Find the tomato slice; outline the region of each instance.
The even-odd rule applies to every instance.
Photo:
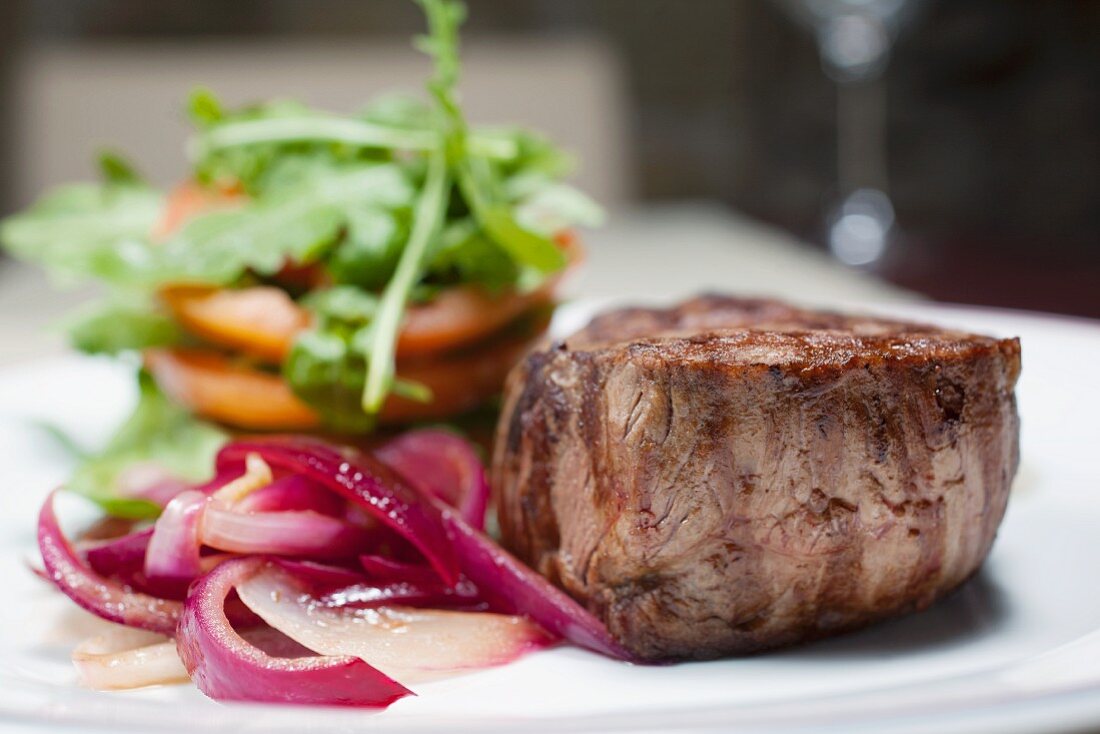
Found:
[[[161,297],[179,323],[189,332],[213,344],[235,350],[277,364],[281,363],[288,353],[298,332],[308,327],[311,317],[282,290],[272,286],[261,286],[235,290],[217,289],[201,286],[171,286],[160,290]]]
[[[440,357],[430,357],[397,361],[398,377],[425,385],[432,391],[433,399],[427,404],[391,395],[381,409],[380,420],[383,424],[395,424],[421,420],[443,419],[472,410],[500,392],[509,371],[542,336],[549,322],[548,317],[534,330],[521,335],[499,337],[484,344]]]
[[[199,349],[152,349],[145,352],[145,363],[161,388],[173,400],[201,417],[244,430],[311,430],[320,427],[320,418],[307,404],[297,397],[280,376],[236,363],[221,353]],[[442,419],[471,410],[499,392],[510,368],[540,335],[546,324],[540,324],[540,333],[498,338],[482,346],[440,359],[422,359],[398,362],[399,377],[426,385],[434,393],[431,403],[422,403],[396,396],[389,396],[378,418],[382,424],[397,424],[418,420]]]
[[[524,313],[553,301],[555,291],[562,279],[579,265],[583,258],[583,253],[579,244],[571,233],[563,233],[555,240],[570,259],[566,269],[545,281],[539,288],[527,293],[510,290],[495,295],[477,286],[457,286],[441,292],[430,302],[413,306],[408,309],[397,341],[397,357],[404,358],[438,354],[478,342],[492,335]]]
[[[162,390],[173,400],[201,417],[243,429],[258,430],[307,430],[319,426],[319,417],[295,395],[281,377],[237,364],[218,352],[194,349],[151,349],[144,352],[145,364]]]
[[[549,303],[553,296],[550,284],[535,292],[523,294],[508,290],[496,296],[474,286],[458,286],[442,291],[428,303],[414,305],[407,310],[397,342],[397,354],[399,358],[417,357],[443,353],[481,340],[497,331],[532,307]]]

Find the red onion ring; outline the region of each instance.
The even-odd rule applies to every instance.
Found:
[[[390,605],[399,605],[415,607],[438,607],[468,610],[487,609],[487,605],[481,599],[477,588],[467,580],[463,579],[453,587],[447,586],[437,580],[434,584],[421,584],[408,581],[362,582],[330,590],[319,597],[319,602],[322,606],[335,608],[342,607],[367,608]]]
[[[425,429],[402,434],[377,449],[375,455],[423,494],[437,497],[455,509],[466,522],[478,530],[484,529],[489,497],[489,485],[483,465],[471,444],[453,433],[438,429]]]
[[[246,513],[223,509],[211,504],[202,515],[200,536],[203,544],[224,551],[242,554],[266,554],[328,559],[351,558],[369,542],[369,533],[362,528],[310,510]]]
[[[226,598],[236,585],[257,572],[265,564],[261,558],[228,560],[197,581],[192,587],[179,622],[177,638],[177,650],[189,674],[203,693],[216,700],[382,707],[412,692],[358,658],[347,656],[325,656],[290,658],[274,658],[244,639],[231,627],[224,608]]]
[[[566,594],[460,518],[451,514],[444,514],[443,520],[464,574],[475,584],[493,611],[524,615],[552,634],[585,648],[613,658],[630,661],[633,656],[614,640],[603,623]]]
[[[243,512],[269,512],[309,510],[334,517],[342,517],[345,513],[345,503],[330,491],[304,477],[296,475],[287,475],[276,479],[269,485],[247,495],[236,503],[232,509]]]
[[[154,583],[175,583],[188,582],[201,574],[199,529],[205,507],[209,499],[207,495],[197,490],[187,490],[175,496],[167,505],[155,524],[145,552],[144,563],[145,576]]]
[[[422,584],[439,584],[438,574],[429,566],[417,563],[407,563],[383,556],[371,554],[363,554],[358,557],[362,569],[375,581],[404,581]]]
[[[81,562],[62,532],[53,509],[54,492],[50,494],[40,511],[38,522],[38,543],[47,575],[55,585],[81,607],[107,620],[167,635],[173,634],[182,610],[182,603],[131,591],[119,583],[100,576]]]
[[[315,439],[295,438],[259,438],[228,443],[217,455],[218,472],[235,467],[243,467],[248,453],[258,454],[270,465],[285,472],[304,476],[328,488],[352,502],[409,541],[418,549],[446,582],[454,584],[459,576],[458,564],[450,551],[448,540],[441,530],[439,511],[434,505],[422,501],[420,495],[401,480],[394,471],[371,456],[350,451],[343,453]]]
[[[348,568],[320,563],[314,561],[273,557],[272,562],[290,572],[297,578],[305,582],[314,588],[335,589],[347,587],[362,583],[366,580],[360,571]]]
[[[146,551],[153,532],[152,527],[92,546],[84,552],[89,565],[95,572],[103,576],[111,576],[123,571],[131,572],[143,569]]]

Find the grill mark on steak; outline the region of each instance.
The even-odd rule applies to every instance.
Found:
[[[672,309],[628,309],[602,315],[574,336],[528,357],[509,377],[491,470],[504,543],[601,617],[618,640],[644,659],[707,658],[794,643],[926,606],[973,574],[992,544],[1018,460],[1018,425],[1013,388],[1019,372],[1019,343],[895,321],[804,311],[778,302],[705,296]]]

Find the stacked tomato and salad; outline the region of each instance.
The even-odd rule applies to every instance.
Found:
[[[107,299],[80,314],[69,326],[73,345],[87,353],[140,353],[146,374],[136,424],[74,482],[74,489],[108,498],[120,464],[159,460],[177,474],[210,463],[213,425],[236,431],[304,431],[349,435],[387,426],[448,419],[475,411],[498,393],[507,370],[546,326],[560,278],[581,258],[574,228],[599,222],[600,210],[586,196],[562,182],[571,159],[535,132],[514,128],[473,128],[459,107],[457,39],[438,29],[419,44],[436,61],[427,102],[408,96],[387,96],[348,116],[330,114],[282,100],[230,111],[207,89],[192,93],[188,110],[196,131],[187,148],[192,166],[187,180],[165,193],[146,183],[132,165],[113,152],[101,155],[102,182],[61,187],[0,225],[0,240],[15,256],[40,263],[63,279],[94,279],[107,287]],[[428,3],[437,16],[450,12],[446,4]]]
[[[426,428],[350,441],[381,427],[454,419],[486,403],[499,389],[506,370],[545,328],[559,278],[580,258],[573,228],[596,222],[600,210],[561,181],[568,161],[559,150],[528,130],[471,128],[457,103],[457,32],[464,8],[446,0],[421,0],[431,31],[419,44],[435,61],[428,102],[388,97],[351,116],[336,116],[284,101],[229,111],[208,91],[194,92],[188,109],[196,126],[189,179],[166,194],[145,183],[131,165],[113,153],[101,156],[102,182],[61,188],[1,224],[0,238],[9,251],[69,278],[94,278],[107,287],[104,301],[71,322],[72,343],[91,354],[136,355],[140,399],[132,415],[100,451],[86,456],[65,489],[99,503],[105,518],[75,533],[63,531],[50,496],[39,514],[40,573],[83,608],[119,626],[79,647],[73,657],[87,684],[102,688],[132,687],[189,677],[216,699],[383,706],[408,694],[416,681],[498,664],[562,639],[617,658],[627,656],[597,619],[541,576],[514,559],[485,533],[489,492],[478,449],[454,431]]]

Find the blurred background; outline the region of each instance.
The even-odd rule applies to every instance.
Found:
[[[834,280],[807,271],[802,281],[824,288],[859,282],[868,286],[836,294],[837,299],[915,293],[941,300],[1100,316],[1100,1],[1071,0],[469,0],[463,89],[474,120],[533,124],[573,149],[583,162],[577,180],[611,210],[609,230],[627,250],[636,237],[640,255],[678,253],[714,264],[709,286],[741,287],[750,274],[761,290],[798,297],[798,280],[767,281],[768,274],[811,263]],[[169,184],[185,171],[183,101],[192,85],[202,82],[235,104],[269,96],[295,97],[325,108],[349,110],[384,88],[420,89],[428,63],[409,48],[409,36],[422,28],[420,12],[408,0],[3,0],[0,17],[0,213],[24,206],[46,186],[91,175],[93,153],[104,146],[125,150],[152,179]],[[620,258],[618,278],[600,280],[607,292],[632,279]],[[877,277],[898,287],[879,289]]]

